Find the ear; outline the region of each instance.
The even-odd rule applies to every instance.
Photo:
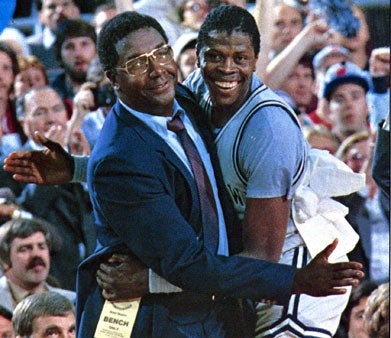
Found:
[[[116,82],[116,72],[112,70],[108,70],[104,72],[106,73],[105,74],[108,79],[109,79],[113,86]]]

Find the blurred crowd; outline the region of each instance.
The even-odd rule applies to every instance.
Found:
[[[35,136],[36,131],[57,142],[73,155],[88,155],[94,146],[106,117],[116,100],[114,91],[99,63],[96,47],[99,31],[105,23],[120,12],[133,10],[156,17],[167,33],[179,71],[178,81],[182,82],[197,66],[196,44],[198,32],[210,9],[228,3],[247,8],[255,17],[261,36],[261,48],[257,63],[256,75],[292,107],[300,120],[306,138],[311,147],[326,150],[347,164],[354,172],[366,174],[366,185],[364,189],[348,196],[337,197],[339,201],[349,208],[347,219],[360,237],[358,244],[349,255],[351,259],[363,263],[366,279],[352,294],[337,337],[381,337],[375,333],[364,333],[364,316],[366,300],[378,285],[389,282],[389,231],[390,221],[389,206],[389,162],[381,168],[385,183],[372,178],[374,147],[384,147],[389,154],[389,145],[378,134],[389,131],[390,46],[371,48],[370,32],[364,8],[352,2],[345,18],[349,27],[357,26],[356,31],[347,33],[342,23],[331,20],[325,11],[319,11],[319,1],[269,0],[257,0],[250,5],[244,0],[138,0],[97,1],[91,21],[82,20],[80,6],[77,0],[38,0],[36,2],[41,30],[27,37],[10,23],[0,34],[0,164],[13,151],[23,149],[33,150],[42,149]],[[43,290],[57,290],[73,302],[77,265],[94,250],[96,241],[87,186],[81,183],[47,186],[16,182],[6,171],[0,171],[0,261],[2,268],[0,283],[0,306],[11,312],[25,297]],[[0,322],[10,317],[0,313]],[[371,307],[376,301],[366,303]]]

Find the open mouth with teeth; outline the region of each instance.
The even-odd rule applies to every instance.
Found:
[[[239,82],[237,81],[232,82],[231,80],[231,82],[215,81],[215,85],[221,88],[226,89],[231,89],[237,86]]]

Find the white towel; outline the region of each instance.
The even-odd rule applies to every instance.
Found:
[[[347,165],[332,155],[327,151],[315,149],[310,149],[308,156],[308,165],[302,181],[295,193],[292,200],[292,214],[295,224],[307,247],[312,257],[320,252],[336,238],[338,238],[339,242],[337,247],[331,255],[328,261],[332,262],[351,251],[355,246],[359,239],[358,235],[344,217],[348,214],[348,208],[331,198],[333,197],[347,195],[362,189],[365,185],[365,174],[354,173]]]

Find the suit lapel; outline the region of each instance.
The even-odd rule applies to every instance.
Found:
[[[167,144],[162,138],[162,137],[149,128],[144,122],[140,120],[130,113],[117,101],[116,105],[112,111],[127,125],[136,133],[138,134],[139,138],[145,142],[150,147],[151,151],[155,151],[161,153],[171,164],[177,168],[180,173],[184,176],[192,192],[193,196],[197,196],[195,182],[193,177],[183,162]]]

